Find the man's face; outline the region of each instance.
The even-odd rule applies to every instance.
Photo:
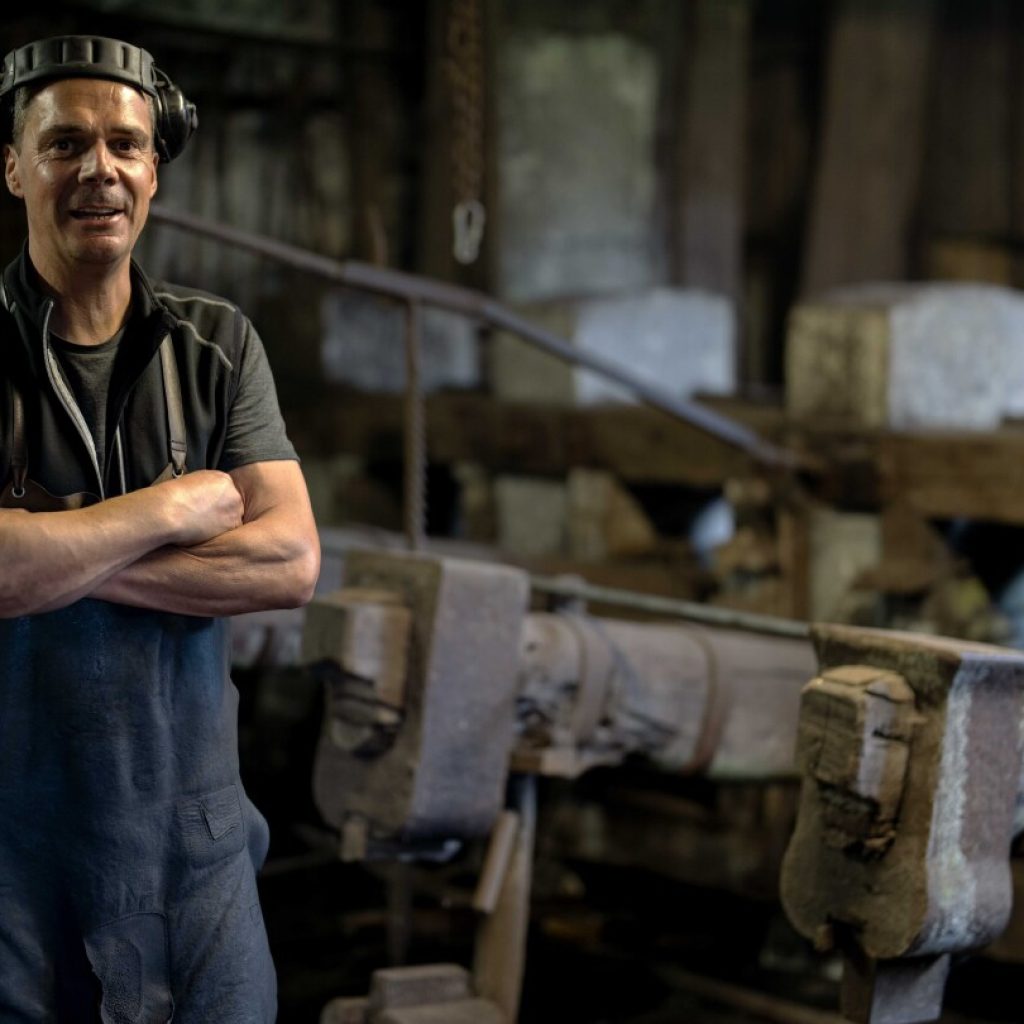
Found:
[[[128,85],[100,79],[64,79],[46,86],[29,102],[23,135],[17,150],[10,145],[5,148],[5,172],[9,191],[25,201],[29,233],[29,250],[37,270],[45,277],[64,274],[82,264],[107,265],[125,263],[147,219],[150,201],[157,188],[156,165],[150,109],[143,95]]]

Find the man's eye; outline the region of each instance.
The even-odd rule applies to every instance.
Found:
[[[51,147],[55,152],[64,153],[71,152],[74,147],[73,141],[69,138],[60,138],[52,140]]]
[[[133,152],[141,148],[137,140],[129,139],[124,139],[116,141],[113,148],[119,152],[126,153]]]

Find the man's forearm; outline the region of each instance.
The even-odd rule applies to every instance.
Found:
[[[189,545],[211,539],[242,524],[242,498],[228,474],[204,470],[76,510],[32,513],[14,509],[0,509],[0,617],[7,618],[57,609],[92,593],[110,577],[149,553],[168,544]]]
[[[221,616],[274,608],[294,607],[308,602],[315,584],[319,563],[319,551],[314,537],[296,533],[284,518],[268,515],[199,545],[188,547],[164,547],[149,553],[107,578],[91,595],[99,598],[150,609],[201,616]]]
[[[173,541],[177,533],[163,509],[142,491],[85,508],[68,512],[30,513],[18,510],[0,510],[0,617],[8,618],[61,607],[91,592],[108,577],[153,550]]]

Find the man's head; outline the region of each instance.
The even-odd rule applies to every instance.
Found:
[[[35,265],[46,276],[64,274],[82,264],[124,265],[144,225],[156,186],[156,165],[161,156],[172,158],[181,150],[195,126],[195,109],[155,67],[149,53],[127,44],[97,37],[63,37],[34,43],[6,55],[0,93],[10,131],[4,153],[6,183],[11,193],[25,200],[29,229],[29,248]]]

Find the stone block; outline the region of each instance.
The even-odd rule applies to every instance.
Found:
[[[650,553],[657,547],[657,534],[646,514],[634,497],[607,472],[574,468],[569,475],[567,501],[568,550],[572,558],[588,562],[599,562],[611,557],[636,556]]]
[[[1006,417],[1024,415],[1024,293],[996,286],[956,284],[874,284],[838,290],[798,306],[790,318],[787,339],[787,409],[796,418],[825,424],[903,430],[926,428],[993,429]]]
[[[501,226],[496,255],[496,284],[499,297],[517,302],[578,293],[644,285],[660,279],[663,239],[656,213],[657,183],[655,159],[659,79],[657,54],[653,48],[620,32],[541,33],[535,27],[510,25],[503,33],[496,60],[495,122],[498,167],[497,221]],[[506,15],[516,19],[513,3]]]
[[[698,391],[728,395],[735,389],[735,317],[731,303],[722,297],[698,290],[661,287],[606,297],[545,302],[522,307],[521,312],[528,319],[564,338],[582,351],[598,355],[647,382],[682,398]],[[497,396],[513,400],[568,404],[633,401],[629,391],[589,371],[574,368],[510,335],[500,334],[494,340],[491,357],[491,384]]]
[[[302,468],[316,522],[322,527],[337,527],[354,523],[367,523],[383,529],[401,529],[403,522],[400,498],[382,481],[368,474],[366,460],[358,456],[343,454],[325,457],[314,455],[303,455]]]
[[[567,488],[564,482],[531,477],[501,476],[495,480],[494,492],[499,548],[505,553],[522,558],[531,558],[563,553],[566,546],[567,522]]]
[[[370,997],[370,1006],[373,1011],[449,1003],[471,998],[470,977],[466,969],[456,964],[432,964],[420,966],[380,969],[373,974]]]
[[[322,1010],[319,1020],[319,1024],[367,1024],[367,1014],[368,1000],[359,998],[338,998],[330,1001]]]
[[[882,533],[880,517],[868,514],[835,512],[828,508],[812,511],[808,520],[810,571],[810,620],[818,622],[841,622],[845,620],[844,608],[849,607],[849,595],[854,582],[863,571],[877,565],[882,558]]]
[[[322,305],[322,367],[326,379],[372,392],[397,393],[402,391],[406,382],[405,311],[401,305],[354,291],[340,290],[327,294]],[[434,391],[444,388],[474,388],[480,384],[480,361],[475,322],[459,314],[423,306],[420,367],[424,391]]]
[[[482,999],[469,999],[440,1005],[431,1005],[392,1010],[387,1011],[374,1018],[374,1024],[507,1024],[505,1017],[493,1003]]]

